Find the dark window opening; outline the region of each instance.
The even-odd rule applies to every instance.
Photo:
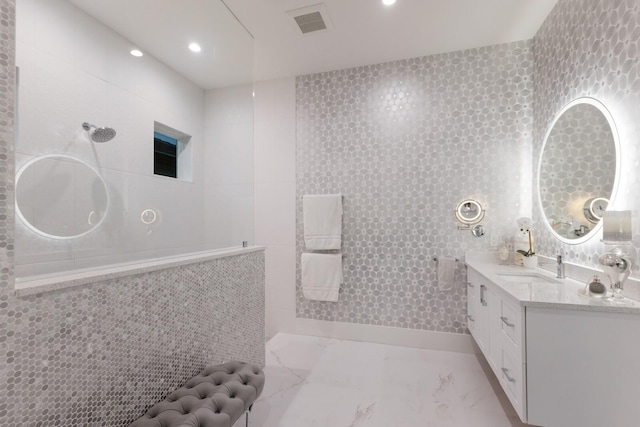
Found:
[[[154,132],[154,174],[175,178],[177,178],[177,147],[178,141],[175,139],[157,132]]]

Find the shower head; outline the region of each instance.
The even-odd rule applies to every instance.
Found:
[[[91,139],[95,142],[101,143],[109,141],[116,136],[116,132],[113,128],[107,127],[97,127],[94,125],[85,122],[81,125],[83,129],[89,132]]]

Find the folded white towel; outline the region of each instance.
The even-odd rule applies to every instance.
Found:
[[[442,290],[450,289],[453,285],[455,272],[455,265],[456,263],[455,258],[447,257],[439,257],[437,263],[437,273],[438,287]]]
[[[301,281],[304,298],[311,300],[318,300],[335,302],[338,301],[339,291],[340,286],[343,280],[342,267],[342,254],[325,254],[303,253],[301,259]]]
[[[308,250],[320,250],[341,249],[342,221],[342,196],[338,194],[336,195],[307,195],[303,196],[303,221],[305,245]]]

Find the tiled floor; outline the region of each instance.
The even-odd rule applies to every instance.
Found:
[[[267,343],[266,385],[262,395],[254,405],[250,420],[250,427],[415,427],[508,427],[525,426],[519,420],[492,374],[487,375],[477,357],[473,355],[398,347],[385,345],[285,334],[278,334]]]

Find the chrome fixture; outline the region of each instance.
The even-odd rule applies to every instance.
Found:
[[[562,255],[557,255],[557,276],[555,277],[563,279],[566,277],[565,272],[565,265],[563,261]]]
[[[94,125],[87,122],[83,122],[82,127],[84,130],[89,132],[90,137],[92,141],[100,143],[106,142],[111,140],[116,136],[116,132],[113,128],[107,127],[98,127]]]
[[[485,233],[484,226],[479,224],[483,219],[485,215],[485,211],[482,206],[478,201],[471,199],[467,199],[460,202],[455,209],[455,219],[462,224],[457,226],[458,230],[470,230],[474,237],[482,237]],[[472,225],[476,225],[473,228]]]
[[[602,267],[603,270],[610,280],[610,285],[613,295],[611,298],[614,302],[625,302],[624,296],[622,294],[624,287],[624,283],[631,273],[634,262],[632,257],[624,252],[621,247],[613,247],[610,251],[599,258],[599,263]]]
[[[588,226],[584,225],[580,225],[579,229],[574,230],[574,234],[579,237],[587,234],[590,230]]]
[[[480,237],[484,235],[485,233],[485,231],[484,226],[483,226],[479,224],[479,225],[474,226],[471,231],[472,235],[475,237]]]

